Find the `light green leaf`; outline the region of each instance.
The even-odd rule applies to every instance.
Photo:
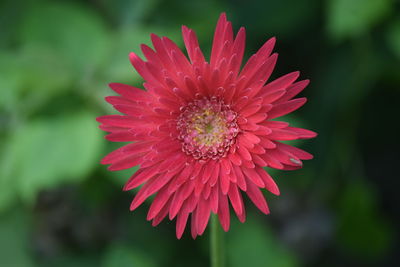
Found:
[[[104,0],[100,0],[104,10],[106,10],[110,17],[118,24],[124,26],[137,24],[145,20],[148,16],[152,16],[155,12],[160,13],[154,10],[160,0],[137,0],[133,1],[119,0],[110,1]]]
[[[40,45],[46,48],[58,51],[59,59],[67,61],[80,77],[84,78],[85,74],[90,75],[94,68],[102,63],[109,50],[109,36],[104,24],[100,17],[95,13],[90,10],[78,5],[65,2],[51,2],[44,5],[38,5],[31,9],[29,14],[24,18],[21,28],[19,40],[23,44],[36,45]]]
[[[43,119],[30,122],[20,128],[11,136],[0,164],[0,195],[7,190],[14,192],[24,200],[30,202],[40,190],[57,186],[65,182],[79,182],[83,180],[99,159],[99,153],[103,144],[101,134],[97,127],[93,114],[86,112],[79,112],[51,119]]]
[[[139,251],[133,249],[133,248],[118,244],[120,245],[111,245],[106,253],[105,253],[102,264],[102,267],[154,267],[156,266],[153,259],[144,254]]]
[[[328,2],[327,17],[327,29],[330,36],[334,39],[340,40],[349,37],[360,35],[370,30],[370,28],[378,23],[389,13],[392,2],[391,0],[331,0]]]
[[[296,260],[289,250],[285,249],[279,242],[267,225],[263,225],[257,220],[249,216],[244,225],[240,225],[240,231],[232,229],[230,232],[227,244],[228,257],[229,261],[229,266],[236,267],[248,266],[257,267],[271,266],[278,267],[290,267],[297,266]]]
[[[138,27],[131,27],[127,28],[124,28],[115,33],[113,38],[115,41],[112,45],[112,54],[108,62],[104,71],[105,75],[110,80],[107,82],[124,82],[124,81],[132,83],[132,79],[134,82],[142,80],[139,75],[132,66],[129,60],[129,53],[131,52],[140,53],[140,44],[144,43],[149,44],[150,42],[150,37],[149,32],[142,29]]]
[[[29,114],[37,108],[42,106],[51,98],[62,93],[71,88],[71,84],[75,81],[71,70],[64,61],[60,61],[56,51],[39,46],[26,46],[16,52],[0,52],[0,92],[2,96],[0,99],[0,108],[5,109],[6,111],[15,113],[15,110],[25,115]]]
[[[388,27],[387,36],[386,35],[387,42],[390,48],[397,57],[400,58],[400,19],[399,19],[393,23]]]
[[[21,212],[13,210],[12,213],[7,214],[0,217],[0,260],[1,266],[15,266],[17,267],[22,266],[27,267],[34,266],[32,258],[29,252],[28,227],[28,223],[27,216]]]
[[[381,216],[377,205],[377,200],[373,190],[365,181],[360,180],[351,182],[346,188],[339,202],[339,208],[338,237],[341,245],[348,251],[364,257],[368,254],[368,258],[376,258],[381,256],[389,249],[392,234],[392,230],[390,226],[383,216]]]
[[[15,107],[15,105],[17,102],[17,98],[18,90],[21,86],[21,73],[18,69],[14,54],[5,52],[6,51],[0,51],[0,95],[1,93],[0,101],[0,109],[10,110]]]

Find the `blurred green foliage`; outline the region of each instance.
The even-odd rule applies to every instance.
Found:
[[[2,0],[0,7],[0,266],[206,266],[208,262],[207,233],[193,242],[188,235],[179,241],[175,239],[174,222],[166,222],[154,229],[145,219],[145,206],[132,214],[128,211],[132,193],[121,192],[122,185],[136,169],[111,174],[99,162],[101,157],[118,146],[104,140],[95,120],[97,116],[114,112],[102,98],[110,93],[107,82],[122,82],[140,86],[142,81],[130,65],[127,55],[131,50],[140,54],[139,44],[150,44],[150,33],[169,36],[181,46],[180,25],[184,24],[195,29],[205,53],[209,54],[214,26],[220,12],[226,11],[236,30],[245,25],[247,32],[247,56],[255,51],[269,37],[276,36],[278,40],[276,49],[280,56],[274,78],[300,68],[303,78],[311,78],[311,84],[303,94],[309,98],[309,104],[295,114],[286,118],[296,126],[310,128],[320,133],[316,140],[295,143],[316,155],[315,160],[306,163],[303,169],[294,173],[270,170],[282,190],[279,198],[266,194],[272,214],[266,217],[258,216],[258,212],[248,204],[248,221],[242,225],[233,219],[231,231],[226,234],[229,266],[298,266],[397,265],[399,242],[396,238],[399,219],[396,166],[398,159],[396,148],[397,131],[385,130],[398,120],[391,118],[396,112],[400,85],[400,11],[398,1],[392,0],[251,0],[247,1],[125,0],[59,1],[41,0]]]
[[[239,229],[244,226],[237,223],[232,227],[234,233],[227,235],[227,252],[229,264],[227,265],[234,267],[246,266],[261,267],[266,266],[271,263],[277,267],[293,267],[299,265],[291,252],[281,244],[271,229],[267,227],[260,221],[250,217],[246,222],[247,226],[242,229]]]
[[[363,34],[367,34],[371,27],[378,23],[387,16],[391,9],[392,0],[371,0],[367,1],[361,0],[330,0],[328,4],[328,23],[327,21],[328,32],[332,38],[341,39],[348,37],[357,37]]]
[[[102,143],[100,134],[96,127],[96,122],[93,121],[94,113],[84,112],[75,112],[71,114],[61,116],[57,119],[51,118],[52,119],[33,120],[25,124],[16,130],[6,143],[1,168],[1,187],[0,195],[6,198],[3,203],[9,204],[10,200],[7,199],[19,197],[24,200],[32,202],[41,190],[59,185],[65,182],[78,182],[85,178],[97,162]]]

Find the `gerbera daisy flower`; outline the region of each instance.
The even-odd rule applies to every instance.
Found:
[[[302,160],[312,159],[312,154],[279,141],[312,138],[316,136],[315,132],[290,126],[287,122],[273,120],[300,108],[306,101],[306,97],[292,99],[308,85],[308,80],[297,81],[300,72],[292,72],[266,84],[277,62],[277,54],[272,52],[276,38],[269,39],[240,69],[245,47],[245,28],[240,28],[235,38],[230,23],[223,12],[217,24],[209,63],[205,58],[200,48],[194,31],[183,25],[182,32],[188,59],[176,44],[166,37],[151,36],[154,49],[145,45],[141,46],[146,61],[131,52],[130,60],[135,69],[144,79],[144,90],[123,84],[113,83],[109,85],[119,96],[108,96],[105,100],[125,115],[108,115],[97,118],[101,129],[110,133],[106,137],[109,141],[130,143],[112,152],[102,160],[102,164],[110,164],[109,170],[116,171],[139,165],[139,169],[126,183],[124,190],[130,190],[142,186],[132,201],[130,209],[134,210],[155,193],[147,218],[155,226],[168,216],[170,220],[176,219],[176,236],[181,238],[190,215],[192,236],[202,235],[208,223],[211,212],[217,214],[223,229],[227,231],[230,225],[230,204],[241,222],[245,222],[245,209],[242,197],[244,193],[265,215],[270,212],[260,188],[279,196],[279,189],[264,167],[286,170],[302,168]]]

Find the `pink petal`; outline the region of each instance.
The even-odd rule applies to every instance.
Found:
[[[226,40],[224,39],[225,35],[225,31],[227,30],[228,24],[225,13],[222,13],[219,18],[214,35],[213,43],[212,45],[211,56],[210,60],[211,66],[215,66],[215,65],[218,61],[219,57],[218,57]]]
[[[153,177],[149,179],[149,181],[145,184],[143,186],[136,195],[131,203],[130,208],[131,211],[135,210],[135,209],[143,203],[151,194],[149,194],[148,188],[152,186],[152,183],[156,181],[158,177],[157,176],[153,176]]]
[[[170,199],[156,216],[153,220],[152,225],[152,226],[156,226],[157,225],[167,216],[169,208],[170,201]]]
[[[184,210],[179,213],[177,218],[176,227],[176,235],[179,240],[181,238],[186,226],[189,214],[189,212],[184,209]]]
[[[114,132],[109,134],[105,136],[105,140],[106,139],[113,142],[130,142],[137,141],[138,139],[135,135],[129,132],[125,131],[120,131],[118,132]]]
[[[266,201],[263,195],[257,186],[252,183],[248,183],[247,191],[246,192],[250,199],[256,206],[259,210],[266,214],[269,214],[269,209]]]
[[[273,168],[278,169],[283,169],[283,165],[277,160],[273,157],[272,157],[267,153],[259,156],[269,165],[267,166]]]
[[[289,126],[289,123],[285,122],[277,121],[267,121],[262,124],[270,128],[285,128]]]
[[[254,168],[248,169],[250,168],[242,168],[242,170],[246,177],[256,185],[259,187],[263,187],[265,186],[263,181],[259,175],[255,170]]]
[[[113,126],[118,127],[126,128],[130,128],[137,124],[140,121],[137,119],[132,117],[120,115],[107,115],[99,117],[96,120],[101,123],[102,123]]]
[[[220,164],[216,163],[218,164],[215,164],[215,167],[212,173],[212,175],[209,179],[209,182],[210,186],[214,186],[217,182],[220,174]]]
[[[131,63],[139,74],[148,82],[153,84],[156,85],[160,84],[160,81],[158,80],[159,76],[154,73],[152,73],[148,70],[149,66],[153,66],[149,62],[145,62],[138,56],[134,53],[132,51],[129,55],[129,56]]]
[[[143,153],[139,153],[141,154],[130,155],[124,158],[113,163],[112,164],[112,165],[108,167],[108,170],[113,171],[123,170],[126,169],[131,168],[138,165],[142,163],[143,159]]]
[[[200,50],[200,53],[197,52],[199,47],[198,41],[195,33],[193,30],[189,29],[185,26],[182,26],[182,33],[185,45],[190,59],[192,63],[196,62],[201,63],[205,62],[204,56],[203,55]]]
[[[256,144],[260,143],[261,140],[260,139],[258,136],[250,132],[244,132],[242,135],[243,138],[254,144]]]
[[[253,148],[250,148],[248,149],[251,154],[252,152],[252,157],[254,157],[254,154],[264,154],[266,152],[264,148],[260,145],[256,144]]]
[[[206,184],[202,182],[202,181],[199,176],[199,179],[196,179],[195,184],[196,182],[195,189],[194,193],[196,197],[200,197],[200,195],[201,195]]]
[[[300,138],[304,139],[307,138],[313,138],[317,136],[317,133],[314,132],[306,129],[294,127],[288,127],[284,129],[288,131],[290,131],[296,133],[299,137]]]
[[[197,213],[195,212],[194,211],[191,215],[191,234],[193,239],[197,239],[196,238],[198,234],[197,225]]]
[[[267,149],[272,149],[276,147],[276,144],[266,137],[260,137],[260,145],[266,148]]]
[[[296,110],[305,104],[306,100],[306,98],[297,98],[274,106],[268,114],[269,118],[270,119],[274,119],[274,118],[282,116],[292,112],[295,110]]]
[[[282,98],[275,102],[277,103],[275,104],[282,103],[291,99],[297,95],[309,84],[309,80],[305,80],[294,83],[287,88],[287,92]]]
[[[248,117],[247,118],[248,121],[253,124],[257,124],[258,123],[266,120],[268,116],[267,113],[261,113],[259,112],[255,114]]]
[[[209,220],[210,214],[211,214],[210,205],[210,200],[200,199],[196,210],[197,216],[196,214],[197,222],[197,229],[198,235],[202,235],[203,234]]]
[[[246,148],[244,146],[239,144],[238,149],[237,147],[237,151],[242,158],[248,161],[250,161],[252,158],[250,154]]]
[[[298,134],[292,131],[285,130],[288,128],[282,129],[274,128],[272,131],[268,136],[271,140],[295,140],[300,138]]]
[[[236,214],[239,216],[243,213],[244,206],[241,194],[240,193],[237,186],[231,183],[228,195],[233,208],[234,209]]]
[[[230,153],[229,152],[228,157],[232,163],[238,166],[240,166],[242,162],[241,157],[239,157],[237,153]]]
[[[229,174],[228,174],[223,170],[221,170],[221,174],[219,179],[220,181],[220,185],[222,193],[225,195],[227,194],[229,189],[230,183],[230,179]]]
[[[127,182],[124,187],[124,190],[127,191],[137,187],[143,183],[149,180],[159,173],[159,170],[156,168],[150,168],[144,169],[142,168],[133,175],[131,177]]]
[[[216,161],[214,160],[210,160],[206,163],[207,165],[204,169],[204,171],[202,175],[201,179],[203,183],[207,183],[211,176],[213,175],[216,163]]]
[[[245,191],[247,190],[247,186],[244,175],[241,168],[237,166],[233,166],[234,168],[237,180],[237,184],[240,188],[241,190]]]
[[[271,75],[276,63],[278,55],[279,54],[275,53],[272,55],[256,69],[252,71],[256,71],[255,72],[251,77],[248,76],[249,78],[247,82],[246,86],[251,87],[257,88],[258,89],[254,91],[251,96],[258,94],[258,90],[261,90],[262,85],[267,81],[270,76]],[[258,83],[261,79],[262,83]],[[258,86],[254,86],[254,84],[258,84]]]
[[[145,103],[153,101],[153,97],[150,94],[143,90],[135,87],[119,83],[111,83],[110,82],[109,87],[117,93],[131,101],[136,101],[145,102]]]
[[[171,196],[172,195],[168,192],[167,187],[164,187],[158,192],[151,205],[147,215],[147,220],[152,220],[161,210],[165,205]]]
[[[179,175],[173,180],[169,187],[169,190],[171,193],[176,191],[180,186],[190,179],[192,173],[194,169],[194,165],[192,164],[187,163],[183,168],[183,169]]]
[[[313,158],[313,155],[305,151],[295,147],[285,144],[278,142],[276,144],[279,149],[288,151],[289,152],[301,159],[305,160],[309,160]]]
[[[272,193],[276,195],[280,195],[280,192],[278,187],[272,178],[264,169],[260,168],[256,168],[256,170],[262,179],[265,185],[265,188]]]
[[[194,187],[195,183],[192,181],[190,181],[186,183],[175,192],[171,202],[169,213],[169,218],[172,220],[179,212],[184,202],[189,196],[190,193],[193,192]]]
[[[121,96],[109,96],[105,97],[106,102],[107,102],[113,105],[121,104],[124,105],[135,105],[139,104],[135,101],[130,100]]]
[[[254,114],[255,113],[263,106],[260,104],[252,104],[254,105],[249,105],[244,108],[240,111],[241,115],[241,116],[246,117],[247,117]]]
[[[286,94],[286,90],[282,89],[283,90],[269,91],[271,92],[266,91],[263,95],[262,93],[263,100],[264,98],[263,104],[268,104],[272,103],[277,100],[279,99]]]
[[[147,59],[150,63],[151,62],[156,65],[161,66],[162,66],[162,62],[155,51],[148,46],[144,44],[141,44],[141,49],[143,53],[143,54]]]
[[[211,211],[216,214],[218,212],[219,202],[219,188],[217,183],[214,187],[211,187],[210,199],[210,203]]]
[[[236,76],[239,71],[242,60],[244,54],[245,46],[245,37],[246,33],[245,32],[245,28],[241,27],[238,32],[233,44],[232,49],[232,53],[234,56],[235,54],[237,59],[234,64],[231,65],[231,68],[235,75]]]
[[[243,68],[242,72],[240,74],[241,77],[244,76],[250,77],[252,73],[259,66],[267,59],[272,51],[275,44],[276,39],[275,38],[271,38],[260,48],[256,54],[251,57],[250,58]]]
[[[269,83],[263,88],[263,92],[268,93],[270,93],[278,91],[285,90],[299,77],[300,73],[299,71],[295,71],[285,75]]]
[[[259,155],[253,155],[253,159],[254,163],[262,167],[264,167],[268,165]]]
[[[229,206],[227,198],[227,195],[222,194],[222,192],[220,192],[219,197],[218,215],[221,225],[225,232],[226,232],[229,230],[230,224],[230,215]]]

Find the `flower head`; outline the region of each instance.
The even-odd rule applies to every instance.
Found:
[[[230,23],[222,13],[217,24],[212,47],[211,58],[208,63],[199,47],[195,33],[186,27],[182,27],[183,38],[189,58],[168,38],[151,35],[154,50],[145,45],[141,46],[146,62],[131,52],[130,61],[145,81],[143,90],[128,85],[113,83],[109,86],[120,96],[110,96],[105,99],[124,115],[110,115],[99,117],[100,128],[110,133],[105,137],[112,142],[131,142],[112,152],[102,160],[102,164],[110,164],[109,171],[126,169],[140,164],[140,168],[126,183],[124,190],[130,190],[142,185],[131,204],[132,211],[152,195],[156,194],[146,217],[157,226],[167,215],[170,220],[176,218],[176,237],[181,238],[190,215],[192,236],[201,235],[206,228],[211,212],[218,214],[221,225],[226,232],[230,227],[230,204],[241,222],[245,221],[245,208],[241,194],[245,194],[265,215],[270,212],[260,188],[264,188],[279,196],[279,189],[264,167],[286,170],[302,168],[302,160],[312,159],[312,154],[279,141],[312,138],[317,134],[308,130],[292,127],[287,122],[272,120],[300,108],[306,101],[305,97],[292,99],[308,85],[309,80],[297,81],[300,72],[292,72],[266,84],[277,60],[277,53],[271,54],[276,38],[269,39],[240,69],[245,47],[245,29],[241,28],[235,38]]]

